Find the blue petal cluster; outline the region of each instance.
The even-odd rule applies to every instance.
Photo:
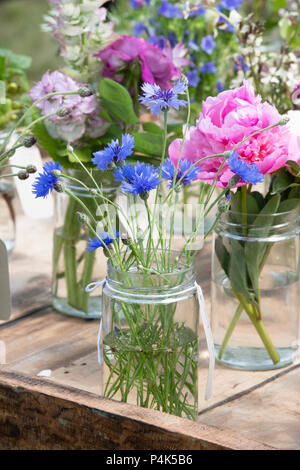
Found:
[[[178,165],[177,175],[176,172],[176,168],[169,157],[163,164],[162,173],[162,178],[170,181],[168,186],[171,188],[173,186],[174,176],[176,174],[175,182],[176,184],[182,177],[181,184],[184,185],[190,185],[193,181],[197,179],[200,169],[199,167],[195,166],[191,169],[193,162],[186,160],[188,159],[183,159],[179,161],[179,167]]]
[[[113,163],[117,163],[121,162],[133,153],[134,143],[134,137],[129,134],[122,134],[122,145],[119,144],[119,139],[112,140],[110,144],[102,150],[93,153],[94,157],[92,161],[100,171],[106,171],[109,166]]]
[[[216,46],[216,43],[211,35],[206,35],[208,36],[203,37],[201,41],[201,49],[209,55],[211,54]]]
[[[58,162],[47,162],[43,167],[43,172],[38,175],[34,182],[32,186],[32,192],[36,198],[42,197],[44,198],[54,190],[59,178],[53,175],[51,171],[56,170],[62,171]]]
[[[154,115],[158,115],[161,111],[170,109],[171,108],[178,110],[180,106],[186,106],[188,101],[184,100],[178,99],[178,95],[184,94],[187,88],[187,84],[184,81],[178,80],[174,87],[168,90],[163,90],[156,84],[152,85],[149,83],[144,83],[142,86],[142,90],[144,95],[139,97],[139,100],[143,105],[148,106]]]
[[[159,13],[167,18],[173,18],[178,17],[176,18],[181,18],[183,15],[179,8],[176,5],[169,2],[167,1],[169,0],[162,0],[161,5],[159,11]]]
[[[108,247],[113,241],[118,239],[119,233],[114,228],[113,233],[113,235],[105,231],[98,233],[98,237],[89,238],[88,240],[87,247],[87,251],[91,252],[95,250],[100,247]]]
[[[135,23],[132,30],[134,36],[137,37],[141,36],[144,32],[147,32],[147,28],[145,24],[143,22],[139,21],[137,22],[135,22]]]
[[[217,70],[213,61],[209,62],[207,62],[200,68],[201,73],[214,74],[218,71]]]
[[[243,0],[221,0],[220,5],[219,4],[220,9],[233,10],[233,9],[238,10],[240,7]]]
[[[187,73],[187,77],[189,86],[196,87],[197,87],[200,81],[200,77],[199,76],[196,68],[191,67],[189,72]]]
[[[117,168],[114,173],[116,181],[122,182],[121,188],[126,192],[132,194],[141,195],[150,191],[156,188],[160,182],[158,173],[157,172],[152,165],[141,162],[138,162],[134,165],[126,162],[122,168]]]
[[[264,176],[259,169],[255,164],[247,164],[243,159],[239,157],[237,152],[231,152],[228,158],[228,162],[230,170],[240,177],[243,183],[255,185],[256,184],[263,181]]]

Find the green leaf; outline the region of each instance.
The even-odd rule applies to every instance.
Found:
[[[222,237],[218,236],[215,241],[215,251],[218,259],[222,268],[227,276],[229,276],[229,270],[230,256],[228,251],[225,247],[222,242]]]
[[[110,79],[104,78],[99,85],[99,89],[101,100],[108,113],[113,115],[124,122],[128,124],[134,124],[140,122],[134,111],[132,98],[128,92],[123,86],[116,82]]]
[[[146,131],[152,133],[157,134],[162,136],[163,134],[163,129],[159,126],[156,124],[152,122],[144,122],[142,125],[144,131]]]
[[[231,247],[229,269],[229,276],[231,284],[233,291],[243,296],[248,303],[251,303],[252,299],[247,284],[247,267],[245,259],[245,255],[243,247],[241,245],[237,240],[231,239],[230,241]]]
[[[107,143],[111,142],[111,140],[119,139],[119,142],[121,142],[122,134],[122,129],[120,125],[116,124],[112,124],[107,130],[106,132],[100,139],[103,144],[107,144]]]
[[[17,70],[25,70],[29,68],[31,64],[32,60],[29,56],[22,55],[13,53],[13,52],[7,49],[0,48],[0,56],[3,57],[7,58],[9,62],[9,66]]]
[[[163,149],[163,137],[157,134],[145,132],[146,133],[138,133],[134,134],[135,144],[135,152],[138,153],[154,156],[161,156]]]
[[[286,163],[289,165],[296,174],[296,175],[300,173],[300,166],[297,162],[289,160]]]
[[[0,56],[0,80],[3,80],[4,79],[5,63],[5,58]]]
[[[0,80],[0,104],[5,104],[6,102],[6,86],[5,82]]]
[[[285,212],[293,210],[298,207],[300,210],[300,199],[292,198],[291,199],[287,199],[281,202],[278,208],[278,213],[283,212]]]
[[[267,238],[269,234],[271,225],[272,225],[274,219],[274,215],[277,211],[280,203],[280,195],[276,193],[265,205],[256,218],[248,231],[247,236],[250,240],[245,242],[245,258],[248,274],[251,281],[253,291],[254,291],[257,303],[259,304],[259,275],[262,268],[262,261],[264,258],[266,251],[270,249],[270,242],[258,241],[249,241],[256,237],[263,238]]]
[[[273,181],[272,186],[271,194],[274,194],[282,192],[293,185],[294,183],[294,177],[284,168],[282,168],[279,173],[275,178]]]
[[[256,191],[252,191],[251,194],[251,196],[255,198],[257,205],[259,209],[259,211],[264,207],[265,201],[265,200],[263,196],[260,192]]]
[[[79,159],[83,162],[91,162],[92,152],[92,148],[88,147],[86,147],[82,149],[73,149],[73,151]],[[68,157],[70,162],[73,163],[77,163],[76,159],[73,157],[71,153],[68,153]]]

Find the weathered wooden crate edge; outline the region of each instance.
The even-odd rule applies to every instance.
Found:
[[[39,378],[27,376],[3,369],[0,372],[0,449],[54,449],[133,450],[230,450],[271,450],[272,448],[211,427],[155,411],[141,408],[101,398],[96,395],[71,387],[67,387]]]

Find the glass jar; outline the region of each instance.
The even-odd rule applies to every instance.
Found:
[[[55,201],[56,226],[54,234],[52,280],[52,306],[61,313],[87,319],[99,318],[101,314],[101,296],[86,292],[85,288],[89,283],[103,279],[106,275],[106,260],[102,250],[87,252],[87,242],[89,237],[95,237],[87,228],[83,228],[78,219],[76,212],[83,212],[83,209],[78,202],[66,194],[55,192]],[[88,207],[97,220],[99,215],[91,193],[78,183],[65,179],[64,183],[67,188]],[[104,174],[99,171],[95,170],[93,175],[106,197],[110,200],[114,200],[116,196],[118,185],[113,179],[112,175],[108,173]],[[82,170],[66,170],[66,173],[82,182],[88,187],[94,187],[88,175]],[[96,199],[100,204],[102,200]]]
[[[120,271],[108,262],[108,271],[106,283],[103,290],[102,330],[100,340],[100,359],[102,375],[102,396],[147,408],[151,408],[193,420],[197,420],[198,406],[199,340],[199,308],[195,285],[195,273],[193,267],[180,266],[173,272],[165,274],[142,272],[133,266],[129,272]]]
[[[13,249],[15,245],[16,233],[16,216],[14,204],[15,190],[12,178],[8,179],[1,177],[0,180],[0,238],[4,243],[8,252],[9,252]],[[8,133],[7,131],[0,131],[0,145],[4,140]]]
[[[212,306],[211,319],[217,360],[225,365],[236,368],[250,370],[264,370],[281,368],[293,362],[298,353],[299,272],[299,209],[273,214],[248,214],[246,223],[241,223],[242,213],[227,211],[222,215],[214,234],[214,246],[212,260]]]
[[[10,180],[1,178],[0,181],[0,238],[4,243],[8,252],[9,252],[13,249],[15,245],[16,235],[16,215],[14,205],[15,190],[14,185],[11,179]]]

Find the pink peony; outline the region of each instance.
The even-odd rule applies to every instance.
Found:
[[[206,156],[217,154],[232,150],[234,146],[253,133],[280,121],[281,117],[276,108],[265,102],[261,102],[261,96],[256,96],[252,86],[248,80],[240,88],[224,91],[215,97],[208,97],[203,104],[203,109],[195,126],[190,128],[184,143],[181,157],[195,162]],[[271,173],[284,166],[287,160],[298,160],[300,156],[300,150],[296,137],[291,134],[287,126],[278,126],[252,137],[236,149],[240,158],[251,163],[255,163],[263,174]],[[211,184],[223,160],[223,156],[201,161],[198,178]],[[225,188],[233,174],[226,162],[217,179],[217,186]],[[169,154],[174,164],[177,163],[180,153],[181,139],[177,139],[169,146]]]
[[[152,45],[143,39],[129,36],[121,36],[121,38],[111,44],[96,55],[104,63],[103,76],[117,81],[122,82],[124,78],[124,70],[132,61],[136,60],[140,64],[142,80],[151,84],[155,83],[163,89],[167,89],[171,87],[170,81],[179,77],[181,72],[181,68],[175,66],[170,55],[166,53],[157,46]],[[181,49],[178,53],[182,54]]]

